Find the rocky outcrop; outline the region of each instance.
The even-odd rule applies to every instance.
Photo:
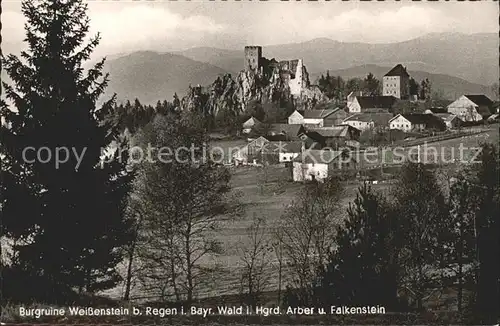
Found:
[[[202,110],[215,116],[222,111],[231,112],[237,115],[244,113],[249,102],[273,103],[277,106],[287,103],[300,110],[309,110],[319,103],[325,102],[327,99],[317,86],[310,84],[308,72],[302,61],[293,62],[297,72],[284,70],[279,66],[274,67],[270,72],[263,73],[262,68],[260,72],[248,71],[242,71],[234,78],[229,74],[219,76],[209,87],[190,87],[187,95],[182,99],[182,108],[189,110]]]

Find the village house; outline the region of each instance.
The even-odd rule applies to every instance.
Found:
[[[318,150],[306,150],[293,160],[293,168],[292,172],[294,181],[310,181],[314,180],[322,182],[330,176],[336,171],[343,169],[356,168],[356,161],[350,154],[348,151]]]
[[[292,160],[299,156],[303,149],[304,145],[302,141],[294,141],[290,142],[282,141],[272,141],[265,147],[265,151],[275,154],[278,162],[283,163],[292,162]]]
[[[288,124],[300,124],[300,125],[304,124],[304,111],[302,110],[295,110],[288,118]]]
[[[391,112],[393,107],[397,101],[397,98],[393,96],[357,96],[348,108],[349,113],[359,113],[363,112],[385,110],[383,111]]]
[[[349,113],[350,111],[349,107],[353,104],[356,97],[363,96],[363,92],[361,91],[353,91],[349,93],[346,98],[347,101],[346,102]]]
[[[407,71],[400,63],[395,66],[389,72],[384,75],[383,80],[383,96],[393,96],[399,99],[409,99],[409,86],[410,76]]]
[[[361,131],[358,129],[346,124],[332,127],[324,127],[308,128],[308,135],[315,135],[312,133],[316,133],[321,136],[324,140],[324,146],[332,148],[339,148],[345,146],[353,147],[357,147]]]
[[[439,118],[442,119],[445,124],[447,129],[455,129],[460,127],[463,122],[460,118],[453,114],[449,113],[435,113],[434,115]]]
[[[442,130],[446,129],[444,122],[439,118],[432,114],[415,113],[417,114],[399,114],[392,118],[389,122],[389,126],[391,130],[397,129],[406,132],[416,131],[435,130]]]
[[[381,113],[373,112],[367,112],[365,113],[361,113],[355,114],[345,119],[343,123],[351,126],[362,131],[369,129],[376,129],[380,130],[387,129],[389,125],[389,121],[394,116],[390,113],[379,112]]]
[[[249,134],[253,129],[261,124],[261,122],[257,119],[255,117],[251,117],[243,123],[242,128],[242,133],[245,134]]]
[[[304,111],[304,125],[308,126],[323,127],[328,127],[340,124],[347,116],[347,113],[343,109],[339,108],[330,108],[326,109],[317,109]]]
[[[318,150],[323,148],[326,147],[326,139],[318,133],[313,131],[306,131],[304,135],[303,133],[300,137],[305,146],[306,149],[318,149]]]
[[[487,96],[483,95],[463,95],[447,106],[447,111],[459,117],[462,121],[473,122],[481,121],[488,118],[493,112],[492,111],[494,104]]]
[[[268,130],[266,130],[266,134],[263,136],[284,136],[283,140],[290,141],[300,140],[300,135],[305,133],[305,129],[302,125],[294,124],[270,124]]]
[[[231,153],[233,161],[235,166],[242,165],[253,164],[257,164],[260,159],[260,155],[261,153],[269,142],[269,140],[262,136],[251,141],[247,144],[241,147],[237,150]]]

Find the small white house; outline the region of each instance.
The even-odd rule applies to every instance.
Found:
[[[425,129],[425,122],[423,121],[417,121],[417,119],[413,119],[408,115],[402,114],[398,114],[390,120],[389,121],[389,128],[392,129],[396,129],[401,130],[407,132],[409,132],[413,130],[420,131]]]
[[[304,124],[304,111],[295,110],[288,118],[288,124]]]
[[[247,134],[251,132],[254,127],[261,123],[260,121],[253,117],[251,117],[243,123],[242,128],[242,133]]]
[[[388,121],[394,116],[390,113],[359,113],[350,116],[343,121],[343,123],[360,130],[363,131],[368,129],[372,129],[376,128],[385,129],[388,127]]]
[[[347,168],[355,165],[355,160],[348,154],[344,151],[322,150],[306,150],[293,160],[293,181],[310,181],[314,180],[319,181],[324,181],[335,170]]]
[[[302,151],[304,146],[302,141],[270,141],[265,147],[266,154],[277,155],[279,163],[283,163],[290,162],[294,159],[299,156]]]

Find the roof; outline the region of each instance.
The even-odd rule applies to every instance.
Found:
[[[481,116],[486,117],[490,116],[492,113],[489,108],[488,106],[483,105],[479,105],[476,109],[476,110]]]
[[[447,113],[447,111],[446,107],[432,107],[427,110],[429,110],[434,113],[437,114]]]
[[[271,124],[269,130],[269,134],[275,133],[278,134],[282,134],[293,137],[298,136],[303,130],[303,126],[298,124]]]
[[[499,114],[497,113],[494,114],[487,118],[489,119],[486,119],[490,121],[497,120],[499,118]]]
[[[266,135],[265,138],[266,139],[269,141],[275,142],[280,141],[288,141],[288,137],[286,135],[282,134],[278,134],[276,135]]]
[[[428,124],[434,122],[438,119],[435,115],[431,114],[415,113],[411,113],[413,114],[400,114],[396,116],[389,121],[391,121],[397,117],[402,116],[413,124]]]
[[[267,144],[265,148],[267,152],[282,153],[301,153],[302,151],[302,142],[300,141],[272,141]]]
[[[306,111],[302,110],[295,110],[288,116],[290,116],[296,112],[297,112],[303,116],[304,116],[304,112]]]
[[[311,139],[317,142],[321,142],[325,140],[324,136],[323,136],[319,133],[315,131],[310,131],[310,130],[306,132],[306,136]]]
[[[292,161],[296,162],[305,163],[312,163],[319,164],[317,163],[327,164],[332,162],[337,157],[342,154],[342,151],[324,150],[317,150],[309,149],[304,152]]]
[[[397,100],[397,98],[393,96],[360,96],[356,98],[359,104],[362,109],[377,108],[384,108],[388,109],[392,107]]]
[[[405,67],[404,68],[401,64],[397,64],[396,66],[392,68],[389,72],[384,75],[385,76],[399,76],[406,75],[408,78],[409,76],[409,75]]]
[[[248,123],[253,121],[255,125],[256,124],[262,123],[259,120],[252,116],[253,117],[251,117],[244,122],[243,125],[248,124]]]
[[[375,125],[387,125],[390,119],[391,120],[393,116],[393,114],[389,113],[359,113],[351,116],[344,120],[344,122],[347,121],[354,121],[369,122],[373,121]]]
[[[310,118],[315,119],[313,118],[321,119],[325,118],[337,111],[341,109],[340,108],[336,108],[334,109],[320,109],[310,110],[304,111],[304,115],[303,113],[304,118]]]
[[[323,127],[309,128],[310,132],[315,132],[324,137],[346,137],[348,132],[351,127],[347,125],[346,125],[341,126],[327,127]]]
[[[486,96],[482,94],[477,94],[479,95],[465,95],[466,97],[477,105],[480,106],[487,106],[489,107],[493,105],[495,103]]]
[[[437,113],[434,115],[440,118],[444,121],[447,122],[451,122],[453,119],[458,118],[457,116],[451,113]]]

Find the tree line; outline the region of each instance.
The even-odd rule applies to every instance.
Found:
[[[500,274],[499,253],[499,170],[498,147],[485,143],[482,147],[481,163],[452,173],[444,171],[437,172],[420,163],[408,163],[404,166],[394,187],[386,194],[372,190],[367,184],[359,188],[355,200],[348,206],[345,222],[338,218],[342,213],[334,207],[338,200],[337,193],[343,187],[334,178],[324,185],[313,184],[311,190],[295,201],[283,217],[283,230],[291,229],[300,232],[284,242],[295,286],[286,293],[287,304],[324,306],[357,305],[383,305],[393,311],[422,311],[438,303],[443,295],[451,291],[459,317],[465,319],[473,316],[486,323],[495,323],[499,315]],[[331,188],[337,189],[333,195],[327,195]],[[298,243],[300,248],[292,247],[289,243]],[[325,222],[325,214],[329,214],[331,218]],[[313,192],[323,188],[320,194]]]
[[[355,77],[345,80],[340,76],[331,76],[328,70],[324,76],[322,73],[317,82],[320,89],[330,100],[334,100],[339,104],[346,102],[346,97],[352,92],[362,92],[364,96],[378,96],[382,95],[383,86],[381,81],[377,79],[370,71],[364,79]],[[415,96],[419,99],[429,101],[433,98],[436,99],[442,99],[443,95],[436,92],[433,93],[430,80],[426,78],[419,83],[411,77],[409,81],[408,90],[410,96]]]

